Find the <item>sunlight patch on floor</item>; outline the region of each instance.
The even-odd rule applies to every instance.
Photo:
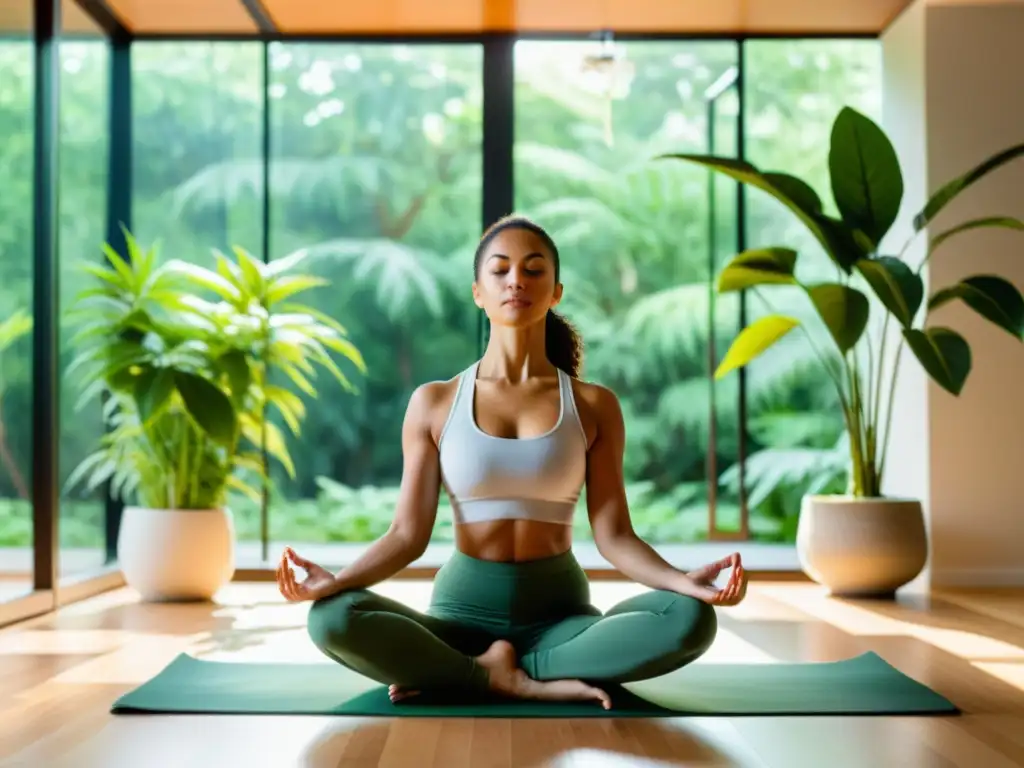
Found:
[[[972,666],[994,677],[999,680],[1024,692],[1024,662],[1013,661],[997,662],[975,661]]]
[[[91,655],[113,651],[120,647],[133,636],[131,632],[120,630],[91,629],[83,630],[63,630],[59,631],[30,629],[0,633],[0,654],[7,655],[23,654],[40,655]]]
[[[1013,660],[1024,660],[1024,647],[976,632],[945,626],[934,626],[940,622],[951,624],[959,623],[955,617],[944,618],[941,614],[915,615],[914,609],[890,602],[885,604],[884,611],[904,612],[907,618],[882,615],[864,604],[858,605],[827,597],[824,592],[813,588],[796,590],[791,586],[785,590],[768,591],[774,599],[790,604],[811,617],[825,622],[851,636],[911,637],[956,657],[971,661],[981,661],[986,659]]]
[[[720,626],[716,639],[709,650],[694,663],[703,664],[723,663],[752,664],[779,663],[779,659],[727,629]]]
[[[52,681],[59,684],[141,684],[158,673],[191,644],[203,638],[206,633],[189,635],[140,634],[119,649],[84,662],[54,676]]]
[[[663,768],[679,765],[677,762],[643,757],[633,754],[624,754],[590,748],[583,749],[569,749],[552,758],[547,764],[552,768]]]

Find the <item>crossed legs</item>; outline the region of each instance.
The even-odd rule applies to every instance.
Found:
[[[621,602],[603,615],[573,615],[552,624],[502,637],[466,622],[424,614],[369,590],[352,590],[315,602],[309,613],[308,631],[313,642],[326,656],[380,683],[412,690],[447,688],[496,689],[515,694],[503,676],[517,672],[532,681],[571,682],[543,689],[533,685],[531,698],[599,698],[593,689],[578,680],[593,684],[629,682],[662,675],[696,660],[711,646],[717,631],[715,608],[699,600],[664,591],[651,591]],[[527,685],[521,678],[515,685]]]

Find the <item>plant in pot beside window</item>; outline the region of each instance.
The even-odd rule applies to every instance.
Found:
[[[751,291],[769,309],[738,334],[715,372],[716,379],[747,365],[796,328],[805,332],[835,388],[842,411],[850,453],[849,491],[844,495],[804,495],[797,530],[797,547],[803,570],[835,595],[889,597],[920,574],[927,561],[928,547],[920,500],[885,496],[882,487],[893,414],[893,398],[902,350],[907,347],[933,381],[955,397],[960,394],[972,368],[969,343],[955,329],[929,322],[932,310],[957,300],[1019,341],[1024,333],[1024,300],[1016,286],[998,275],[977,274],[935,291],[926,300],[921,270],[946,240],[985,226],[1024,230],[1022,221],[998,215],[964,221],[931,237],[925,257],[914,267],[904,259],[909,248],[947,205],[972,184],[1024,153],[1024,143],[1001,151],[938,189],[913,219],[911,236],[896,256],[881,244],[897,219],[904,193],[902,169],[890,140],[878,125],[855,110],[844,107],[833,122],[827,161],[837,218],[824,212],[820,197],[806,182],[787,173],[763,172],[747,162],[705,155],[673,154],[659,158],[695,163],[767,193],[787,207],[806,227],[837,269],[835,281],[805,281],[796,275],[797,251],[783,246],[752,249],[736,255],[718,276],[718,292]],[[796,307],[785,313],[775,313],[764,294],[783,285],[800,293],[827,343],[818,346]],[[881,314],[881,322],[869,328],[872,304]]]
[[[314,397],[317,392],[302,374],[312,371],[314,361],[326,367],[350,387],[325,348],[339,349],[361,367],[362,359],[333,322],[286,300],[303,290],[323,283],[315,277],[289,274],[299,259],[262,265],[238,249],[233,262],[218,253],[216,272],[175,260],[158,265],[155,249],[143,250],[127,231],[127,259],[105,245],[109,265],[84,265],[97,283],[79,294],[69,315],[83,321],[72,342],[79,352],[65,375],[76,377],[84,387],[78,410],[101,398],[108,430],[98,448],[70,474],[68,486],[84,483],[91,489],[109,481],[111,496],[126,502],[118,538],[118,558],[127,583],[148,601],[209,600],[232,577],[235,567],[233,518],[227,504],[230,490],[261,499],[251,482],[266,483],[271,455],[290,469],[291,463],[283,437],[268,418],[270,406],[276,407],[296,434],[303,415],[301,400],[286,388],[270,384],[270,370],[281,366]],[[211,288],[218,301],[207,301],[198,294]]]

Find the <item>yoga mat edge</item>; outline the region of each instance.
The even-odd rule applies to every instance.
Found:
[[[199,659],[182,652],[151,679],[119,697],[111,707],[112,714],[276,714],[381,717],[602,718],[706,716],[960,715],[960,709],[932,689],[902,673],[872,651],[849,659],[825,662],[753,664],[698,663],[663,678],[607,689],[614,705],[610,711],[590,702],[498,701],[445,703],[412,700],[396,705],[388,700],[386,688],[339,665],[328,663],[223,662]]]

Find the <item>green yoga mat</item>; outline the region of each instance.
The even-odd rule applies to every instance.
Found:
[[[812,715],[955,714],[960,711],[944,697],[897,670],[872,652],[844,661],[816,663],[742,664],[697,663],[662,678],[607,689],[613,701],[613,710],[605,710],[595,703],[512,701],[508,700],[450,701],[420,697],[397,704],[391,704],[384,686],[330,662],[301,664],[221,662],[201,660],[182,653],[152,679],[116,700],[111,710],[116,713],[303,714],[309,715],[549,718],[562,717],[662,717],[688,715]]]

